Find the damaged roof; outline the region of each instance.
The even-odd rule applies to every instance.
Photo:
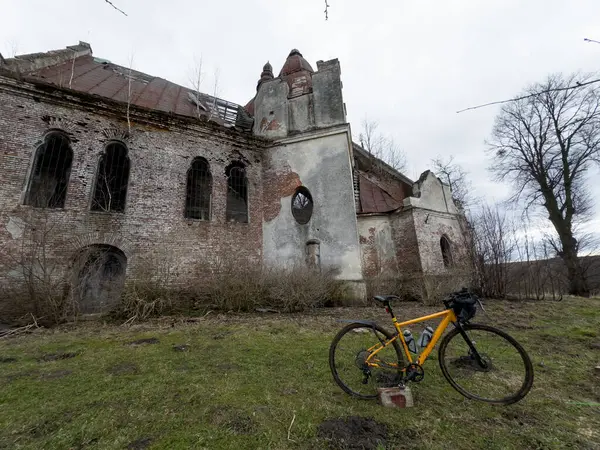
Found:
[[[388,213],[396,210],[402,207],[404,197],[400,198],[399,194],[391,193],[384,187],[378,183],[370,179],[363,173],[358,171],[359,184],[360,204],[358,214],[381,213]]]
[[[89,45],[81,47],[81,42],[79,46],[71,46],[66,49],[20,56],[5,60],[8,68],[12,66],[27,78],[41,81],[72,90],[126,103],[140,107],[190,117],[204,117],[226,126],[235,126],[247,130],[251,128],[251,120],[241,106],[179,85],[170,81],[127,68],[93,56]],[[41,63],[35,64],[36,59]]]
[[[359,187],[359,203],[358,214],[388,213],[402,208],[404,199],[412,195],[412,187],[414,182],[404,175],[367,151],[358,144],[353,142],[353,152],[356,164],[355,169],[358,175]]]

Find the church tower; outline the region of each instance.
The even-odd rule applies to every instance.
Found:
[[[263,249],[264,261],[267,266],[308,266],[323,271],[334,269],[338,270],[337,278],[346,281],[353,297],[365,298],[365,288],[362,276],[352,172],[352,144],[350,128],[346,118],[338,60],[318,61],[316,72],[299,51],[294,49],[290,53],[276,78],[269,62],[265,65],[257,86],[256,96],[244,107],[254,118],[253,133],[268,139],[273,143],[263,156]]]

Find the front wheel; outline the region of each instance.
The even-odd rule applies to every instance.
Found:
[[[534,377],[532,362],[523,347],[512,337],[506,333],[491,326],[475,324],[466,324],[456,328],[446,335],[439,346],[439,362],[443,375],[452,386],[465,397],[493,404],[507,405],[517,402],[526,396],[532,386]]]

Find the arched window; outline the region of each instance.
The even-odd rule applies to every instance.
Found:
[[[106,147],[105,151],[100,158],[99,163],[94,194],[92,202],[91,209],[95,211],[116,212],[123,212],[125,208],[130,167],[127,148],[125,145],[119,142],[111,142]]]
[[[235,162],[226,167],[227,185],[227,193],[226,216],[227,221],[232,221],[244,223],[248,223],[248,203],[247,180],[245,166],[239,162]]]
[[[297,188],[292,198],[291,204],[292,212],[293,216],[299,224],[304,224],[308,223],[312,215],[313,209],[313,200],[311,195],[308,189],[302,186]]]
[[[187,173],[186,203],[185,208],[185,217],[191,219],[210,220],[211,195],[212,191],[212,178],[208,162],[203,158],[195,158],[192,163]]]
[[[25,204],[37,207],[60,208],[64,207],[73,157],[69,139],[63,132],[55,131],[46,135],[42,144],[37,148],[25,198]]]
[[[448,267],[452,265],[452,258],[451,247],[449,239],[444,235],[440,238],[440,246],[442,254],[443,262],[445,267]]]

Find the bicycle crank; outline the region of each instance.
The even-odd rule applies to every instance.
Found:
[[[414,363],[410,363],[406,368],[406,381],[419,382],[423,380],[424,376],[424,370],[421,365]]]

